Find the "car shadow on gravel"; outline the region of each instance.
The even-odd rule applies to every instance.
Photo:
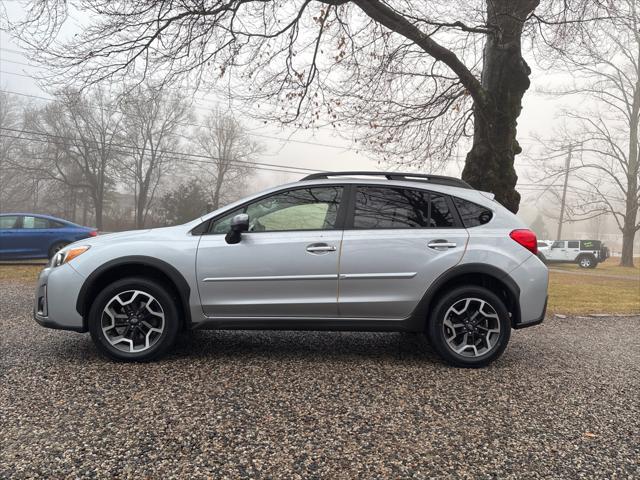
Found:
[[[325,360],[329,358],[336,360],[353,357],[407,359],[423,358],[431,361],[440,362],[422,335],[406,333],[336,332],[258,331],[194,331],[180,337],[169,358],[219,359],[224,358],[259,357],[295,358],[301,360],[309,360],[321,358]]]
[[[428,363],[442,363],[422,335],[409,333],[331,332],[256,331],[194,331],[180,335],[173,349],[161,362],[186,361],[190,360],[199,361],[240,360],[244,358],[251,360],[256,358],[293,359],[301,361],[337,361],[356,358],[398,361],[399,360],[423,360]],[[40,353],[50,360],[67,363],[109,361],[97,352],[88,334],[78,335],[51,331],[51,336],[43,345],[45,350]]]

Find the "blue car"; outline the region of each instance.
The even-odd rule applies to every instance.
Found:
[[[0,215],[0,260],[50,258],[67,244],[83,239],[97,235],[97,229],[78,225],[68,221],[50,216],[37,214],[5,213]]]

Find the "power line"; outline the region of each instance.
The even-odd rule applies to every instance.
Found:
[[[254,168],[263,170],[296,174],[301,175],[309,173],[315,173],[320,170],[317,170],[287,165],[273,164],[262,162],[256,162],[240,160],[231,160],[229,163],[250,168]],[[210,164],[214,164],[211,160],[220,160],[220,158],[190,153],[186,153],[167,150],[157,150],[157,153],[168,154],[165,158],[169,159]],[[17,139],[49,144],[54,143],[44,139],[36,138],[29,138],[4,134],[0,133],[0,137]],[[72,138],[59,135],[54,135],[36,132],[36,134],[50,138],[60,138],[68,140],[75,140]],[[136,155],[135,151],[112,150],[113,152],[128,155]],[[6,127],[0,127],[0,129],[5,130],[15,131],[15,129],[10,129]],[[135,149],[135,147],[129,146],[124,146],[124,148]],[[69,142],[62,145],[72,146]],[[111,144],[117,148],[120,144]],[[147,153],[142,156],[149,156],[151,153]],[[195,160],[190,157],[194,157],[201,160]],[[43,160],[50,160],[45,158],[40,158]],[[92,150],[97,151],[97,149]]]
[[[61,138],[67,140],[82,140],[80,139],[63,135],[52,134],[47,132],[40,132],[22,129],[16,129],[8,127],[0,127],[0,129],[10,131],[16,133],[23,133],[54,138]],[[272,164],[261,162],[237,161],[239,162],[264,165],[272,167],[280,167],[301,170],[299,171],[314,173],[320,171],[316,169],[311,169],[304,167],[299,167],[290,165]],[[201,154],[189,153],[185,153],[177,151],[173,151],[164,149],[157,149],[157,153],[165,153],[177,155],[185,155],[200,158],[212,159],[222,160],[219,158]],[[110,145],[113,146],[134,150],[130,154],[135,153],[136,147],[131,145],[121,144],[114,144],[116,143]]]
[[[330,148],[349,151],[353,151],[354,149],[350,147],[309,141],[278,137],[277,136],[248,132],[247,134],[251,136],[273,140],[285,143],[293,143],[317,146],[325,148]],[[52,102],[58,101],[56,99],[32,94],[26,94],[9,90],[0,89],[0,92],[31,98]],[[183,126],[188,126],[206,128],[206,125],[194,123],[185,122],[179,124]],[[24,77],[34,79],[32,76],[8,72],[0,70],[0,73],[5,73]],[[90,108],[106,111],[110,110],[95,106],[91,106]],[[112,110],[121,113],[119,110]],[[197,108],[204,108],[202,107],[196,107]]]

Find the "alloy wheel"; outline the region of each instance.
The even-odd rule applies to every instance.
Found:
[[[489,352],[497,345],[500,334],[500,320],[496,311],[487,301],[477,298],[464,298],[457,301],[447,310],[442,326],[445,340],[450,349],[456,354],[466,357],[479,357]]]
[[[164,311],[160,303],[149,293],[139,290],[129,290],[117,294],[109,300],[103,310],[101,318],[101,329],[106,340],[116,349],[127,353],[138,353],[148,350],[156,344],[162,335],[165,327],[165,318]]]

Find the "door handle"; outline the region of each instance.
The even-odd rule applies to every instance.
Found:
[[[436,240],[431,242],[426,245],[430,248],[435,249],[454,248],[458,245],[454,242],[450,242],[445,240]]]
[[[329,245],[325,243],[318,243],[316,244],[311,244],[306,247],[306,251],[312,253],[326,253],[336,251],[336,247],[332,245]]]

